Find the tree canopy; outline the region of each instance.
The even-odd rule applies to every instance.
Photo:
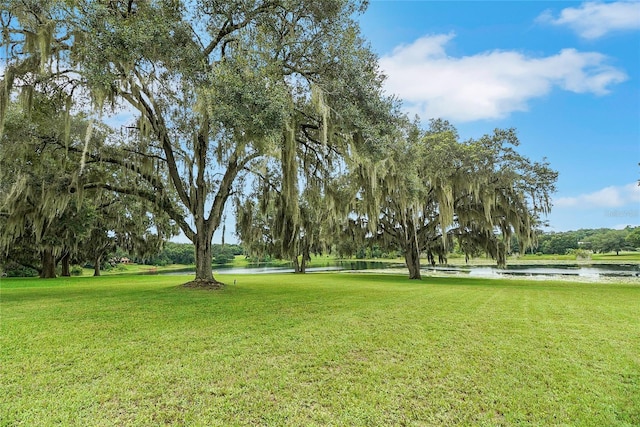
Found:
[[[535,240],[535,231],[540,222],[540,217],[551,209],[550,194],[554,191],[557,174],[544,162],[534,162],[516,152],[518,140],[514,129],[497,130],[476,140],[461,141],[455,128],[448,121],[432,120],[425,131],[416,123],[406,122],[382,169],[378,171],[375,193],[380,197],[381,213],[376,217],[367,216],[368,222],[376,224],[377,241],[385,247],[401,250],[404,254],[411,279],[420,279],[420,252],[426,252],[429,260],[434,264],[436,255],[442,262],[454,239],[458,240],[461,249],[468,254],[481,250],[497,260],[498,265],[504,266],[512,234],[517,236],[521,246],[531,246]]]
[[[363,9],[364,3],[339,0],[255,1],[96,1],[84,0],[32,1],[2,0],[2,44],[8,54],[0,97],[0,121],[4,120],[11,94],[19,91],[26,105],[30,107],[31,94],[54,88],[67,115],[74,109],[86,110],[96,123],[108,112],[122,109],[136,116],[109,144],[91,144],[92,125],[88,126],[78,175],[82,174],[85,161],[97,161],[130,174],[124,181],[106,173],[100,188],[145,199],[173,220],[196,246],[196,279],[213,284],[211,242],[214,231],[219,227],[228,198],[243,188],[243,175],[259,170],[264,159],[278,159],[282,168],[282,191],[289,196],[288,218],[295,222],[297,162],[295,153],[298,146],[316,154],[316,161],[303,167],[316,168],[328,166],[323,156],[329,149],[341,157],[359,151],[375,151],[376,118],[383,117],[388,104],[382,97],[376,59],[359,35],[353,15]]]
[[[87,259],[94,261],[98,273],[101,258],[107,251],[119,247],[135,253],[151,253],[158,250],[163,241],[176,233],[175,226],[164,214],[151,215],[145,201],[104,190],[101,183],[106,172],[124,179],[122,170],[107,171],[101,163],[85,159],[82,177],[77,173],[81,163],[81,147],[84,143],[88,121],[80,115],[69,115],[67,131],[64,117],[56,98],[42,93],[34,93],[31,108],[27,109],[13,101],[8,107],[4,133],[0,139],[0,216],[2,220],[0,231],[0,251],[4,252],[3,258],[38,270],[43,278],[55,277],[56,264],[62,261],[62,275],[69,275],[70,260],[80,261]],[[107,136],[107,129],[94,130],[91,137],[96,145]],[[68,140],[64,142],[66,131]]]

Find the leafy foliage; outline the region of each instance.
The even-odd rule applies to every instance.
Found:
[[[565,254],[572,250],[581,249],[602,253],[615,251],[617,253],[623,250],[633,250],[640,246],[640,242],[634,238],[639,234],[640,227],[627,227],[621,230],[607,229],[582,229],[574,231],[546,233],[540,235],[538,239],[538,243],[537,251],[546,254]]]
[[[0,95],[0,122],[13,89],[28,94],[45,86],[54,87],[68,105],[80,106],[88,97],[94,105],[93,113],[98,119],[104,111],[122,105],[138,114],[136,120],[109,146],[92,146],[89,129],[82,153],[82,161],[99,161],[124,170],[132,176],[124,182],[106,174],[99,187],[146,200],[168,215],[196,245],[196,278],[211,282],[211,239],[219,225],[229,196],[243,188],[243,178],[248,171],[257,172],[264,162],[275,161],[282,165],[282,186],[288,219],[296,224],[297,181],[296,146],[301,143],[316,154],[316,162],[303,168],[324,166],[323,154],[334,149],[342,155],[357,148],[375,152],[375,142],[371,137],[381,97],[380,79],[374,54],[365,46],[353,16],[364,9],[363,2],[338,0],[308,1],[159,1],[98,2],[86,0],[33,1],[4,0],[2,10],[3,44],[10,52]]]
[[[69,275],[71,260],[82,264],[88,259],[99,268],[103,256],[119,247],[134,253],[153,253],[164,240],[176,232],[175,225],[164,215],[151,215],[148,205],[137,199],[107,191],[95,183],[104,180],[105,174],[125,180],[121,170],[107,170],[104,165],[91,159],[81,162],[83,141],[89,122],[80,115],[70,115],[68,129],[57,99],[35,91],[29,108],[18,103],[11,103],[7,112],[4,132],[0,141],[0,214],[3,226],[0,231],[0,244],[5,260],[39,270],[41,277],[55,277],[57,263],[62,262],[62,275]],[[107,137],[107,129],[97,128],[91,135],[96,146]],[[66,131],[69,139],[64,141]]]
[[[553,191],[557,174],[545,163],[533,162],[516,152],[518,141],[515,130],[497,130],[476,140],[460,141],[456,129],[446,121],[432,120],[427,131],[421,131],[418,123],[406,123],[390,152],[390,157],[384,163],[385,169],[378,171],[376,188],[363,187],[364,193],[371,192],[370,198],[379,197],[382,209],[379,217],[369,217],[369,222],[377,225],[377,241],[386,248],[402,250],[412,278],[420,278],[420,252],[426,252],[430,262],[434,263],[436,255],[442,263],[455,238],[463,252],[470,255],[480,250],[495,258],[500,266],[504,266],[512,234],[517,236],[521,246],[531,246],[535,239],[535,231],[540,222],[540,215],[546,214],[551,206],[550,195]]]

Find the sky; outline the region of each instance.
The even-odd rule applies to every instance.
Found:
[[[583,228],[620,228],[640,225],[640,74],[640,2],[486,1],[412,1],[372,0],[366,12],[359,17],[362,33],[379,57],[381,69],[386,76],[385,90],[403,100],[404,110],[427,123],[430,118],[445,118],[457,127],[462,138],[477,138],[498,128],[516,128],[520,142],[519,151],[533,160],[547,160],[559,174],[547,231],[565,231]]]

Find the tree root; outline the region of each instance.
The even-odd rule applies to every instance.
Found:
[[[223,289],[226,285],[223,283],[215,280],[197,279],[183,284],[182,286],[188,288],[194,288],[212,290],[218,290]]]

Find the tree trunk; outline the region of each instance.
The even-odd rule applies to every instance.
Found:
[[[300,256],[293,257],[294,273],[299,274],[304,274],[306,271],[306,259],[304,255]]]
[[[66,251],[62,257],[61,260],[62,271],[61,276],[65,277],[69,277],[71,276],[70,271],[70,252]]]
[[[306,268],[307,258],[304,254],[302,257],[300,269],[300,273],[305,274],[306,272]]]
[[[100,270],[101,259],[101,255],[97,255],[94,260],[94,275],[92,276],[96,277],[101,275]]]
[[[56,276],[55,269],[56,265],[55,258],[51,249],[46,249],[41,252],[42,269],[40,273],[40,278],[55,278]]]
[[[207,233],[200,231],[196,234],[194,241],[195,247],[196,273],[195,281],[208,282],[214,283],[216,282],[213,276],[212,269],[212,261],[211,238],[206,236]]]
[[[415,240],[412,235],[407,243],[405,251],[405,259],[407,267],[409,271],[409,279],[416,280],[421,280],[421,276],[420,259],[418,248],[416,244]]]
[[[307,242],[305,238],[303,241],[303,245],[301,265],[301,273],[306,273],[306,265],[309,260],[310,262],[310,246]]]

